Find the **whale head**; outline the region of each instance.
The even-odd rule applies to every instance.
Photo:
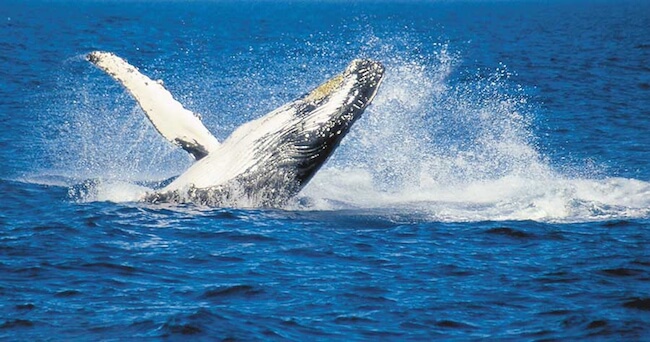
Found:
[[[297,128],[289,138],[293,140],[295,149],[291,151],[291,156],[296,162],[297,180],[302,184],[308,182],[329,157],[350,129],[352,125],[362,114],[374,97],[384,76],[384,68],[381,63],[375,61],[358,59],[351,62],[344,72],[323,83],[301,99],[291,104],[296,108]]]

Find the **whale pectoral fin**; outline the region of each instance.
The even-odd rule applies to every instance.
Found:
[[[177,101],[173,97],[169,91],[165,89],[161,82],[152,80],[138,71],[138,69],[114,54],[108,52],[94,51],[87,55],[87,59],[96,66],[103,70],[120,83],[130,92],[158,132],[169,141],[181,147],[193,156],[197,161],[219,146],[219,142],[208,130],[194,113],[186,109]]]

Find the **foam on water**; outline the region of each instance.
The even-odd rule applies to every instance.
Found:
[[[536,111],[528,103],[524,90],[512,82],[510,71],[501,65],[492,70],[461,71],[461,58],[444,44],[437,45],[435,53],[430,56],[408,56],[372,35],[360,53],[383,61],[387,70],[384,82],[372,105],[355,125],[331,159],[301,193],[297,201],[288,207],[293,210],[334,210],[350,208],[392,208],[424,214],[431,220],[454,221],[507,220],[530,220],[567,222],[644,217],[650,216],[650,183],[629,179],[594,177],[579,170],[555,170],[538,150],[531,123]],[[59,133],[50,144],[54,167],[80,183],[71,187],[71,198],[82,201],[136,201],[148,188],[133,184],[139,181],[157,181],[181,172],[190,164],[189,157],[159,137],[128,95],[107,77],[99,77],[80,57],[67,63],[69,68],[86,68],[81,72],[87,78],[68,83],[76,85],[53,108],[62,119],[51,129]],[[248,91],[263,95],[265,90],[259,82],[250,82]],[[292,89],[296,87],[295,76],[286,80]],[[99,83],[101,92],[90,85]]]
[[[148,191],[153,191],[150,188],[130,182],[111,179],[91,179],[76,185],[69,187],[68,193],[69,197],[80,202],[112,202],[116,203],[125,202],[136,202],[142,199]]]

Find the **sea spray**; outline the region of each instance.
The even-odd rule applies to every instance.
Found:
[[[386,79],[372,105],[357,123],[330,160],[287,209],[311,210],[391,208],[418,214],[435,221],[528,220],[553,221],[579,221],[648,216],[650,204],[649,184],[639,180],[574,177],[575,172],[557,171],[538,150],[532,122],[536,112],[528,104],[527,96],[506,66],[499,65],[492,69],[467,70],[462,68],[462,53],[452,51],[447,44],[435,44],[431,55],[405,54],[385,40],[370,35],[360,53],[382,61],[387,67]],[[63,63],[70,72],[60,82],[65,90],[48,114],[58,117],[48,129],[52,132],[47,142],[55,172],[70,180],[70,199],[77,201],[135,201],[150,189],[139,186],[143,181],[155,182],[180,173],[192,162],[186,154],[160,138],[128,93],[79,57]],[[216,108],[212,106],[227,100],[201,99],[181,92],[176,95],[199,110],[210,129],[218,132],[234,128],[247,119],[263,115],[276,105],[290,100],[318,82],[317,72],[324,74],[337,61],[306,67],[305,55],[298,55],[287,61],[311,76],[287,73],[287,65],[256,64],[256,72],[243,65],[244,81],[224,83],[205,93],[232,94],[237,104]],[[209,86],[210,82],[200,78],[170,75],[172,80],[179,83],[196,82]],[[247,94],[255,94],[261,100],[243,103]]]
[[[477,181],[491,180],[510,175],[525,173],[535,178],[550,172],[535,147],[526,110],[526,99],[524,95],[508,89],[508,77],[503,70],[496,70],[485,79],[477,79],[450,84],[449,77],[455,66],[459,64],[458,56],[449,52],[447,45],[440,45],[440,50],[429,59],[405,60],[398,57],[385,57],[388,71],[382,89],[365,116],[346,139],[345,144],[328,164],[330,168],[362,169],[372,176],[373,182],[379,190],[397,193],[404,190],[422,189],[434,185],[462,185]]]
[[[572,176],[580,171],[558,172],[538,150],[532,124],[535,113],[522,87],[513,82],[511,72],[501,64],[493,70],[456,70],[461,63],[459,54],[449,53],[447,45],[439,45],[439,51],[428,58],[404,59],[399,56],[384,56],[388,72],[382,88],[374,103],[345,140],[344,145],[302,193],[308,199],[308,208],[325,210],[354,208],[396,208],[428,215],[429,219],[442,221],[529,220],[570,222],[646,216],[650,211],[649,183],[624,179],[592,179]]]
[[[63,65],[68,72],[61,75],[60,84],[61,94],[48,113],[51,123],[47,130],[52,132],[51,137],[46,143],[52,164],[51,171],[81,182],[88,179],[107,179],[125,181],[142,181],[161,180],[177,174],[191,164],[191,158],[160,137],[131,97],[125,90],[94,67],[81,56],[64,61]]]

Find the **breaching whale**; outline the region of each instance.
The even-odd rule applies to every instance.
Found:
[[[202,123],[199,116],[184,108],[164,87],[162,81],[153,81],[123,59],[110,52],[95,51],[87,54],[87,60],[103,70],[124,86],[137,102],[157,131],[165,138],[191,154],[197,160],[187,170],[166,186],[145,195],[142,200],[154,203],[166,202],[185,203],[224,207],[280,207],[301,190],[325,162],[373,99],[384,76],[384,68],[380,62],[358,59],[351,62],[344,72],[328,80],[307,94],[239,127],[221,144]]]

